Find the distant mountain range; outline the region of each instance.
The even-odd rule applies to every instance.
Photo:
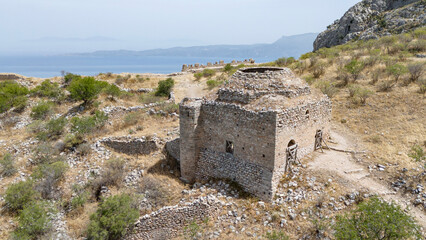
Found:
[[[165,49],[158,49],[139,51],[118,50],[112,51],[99,51],[88,53],[73,54],[73,55],[86,56],[153,56],[176,57],[197,57],[250,58],[269,58],[292,57],[298,58],[301,54],[312,51],[313,47],[313,43],[318,34],[319,33],[307,33],[303,34],[290,36],[284,36],[275,42],[270,44],[237,45],[215,45],[205,46],[183,47],[177,47]]]

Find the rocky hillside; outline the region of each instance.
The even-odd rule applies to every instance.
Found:
[[[365,39],[363,40],[376,39],[381,36],[386,36],[392,34],[397,34],[402,33],[426,24],[426,17],[425,10],[426,0],[363,0],[352,7],[345,13],[341,19],[337,20],[332,24],[328,26],[324,32],[320,33],[314,43],[314,51],[324,47],[329,47],[343,44],[352,40]]]

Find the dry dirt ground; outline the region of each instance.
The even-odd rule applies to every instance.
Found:
[[[403,209],[407,209],[411,215],[415,217],[419,224],[424,228],[426,228],[426,216],[424,212],[416,208],[407,208],[410,204],[410,202],[400,194],[391,189],[384,183],[372,177],[368,168],[358,161],[362,161],[358,153],[363,152],[365,148],[360,144],[356,142],[356,138],[352,138],[348,133],[344,133],[344,130],[335,125],[330,133],[331,141],[327,144],[331,147],[336,149],[357,152],[355,153],[349,153],[332,150],[326,150],[322,153],[318,151],[314,153],[313,160],[308,163],[308,170],[339,178],[340,182],[344,183],[346,188],[353,190],[362,191],[368,190],[369,192],[377,194],[387,201],[399,204]]]

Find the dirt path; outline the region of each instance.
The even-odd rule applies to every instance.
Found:
[[[376,193],[384,199],[388,201],[394,201],[404,208],[409,204],[409,201],[399,194],[390,189],[384,184],[372,178],[368,170],[363,166],[357,162],[351,154],[329,150],[324,150],[324,153],[316,152],[313,161],[308,164],[308,169],[315,171],[322,171],[334,173],[344,181],[348,183],[345,187],[346,187],[352,190],[368,189],[371,193]],[[355,150],[359,151],[361,149],[357,149],[357,144],[351,142],[349,137],[346,137],[341,133],[334,130],[331,133],[331,137],[334,143],[330,145],[336,148],[344,150]],[[426,215],[420,210],[411,206],[410,214],[415,217],[419,224],[425,228],[426,228]]]

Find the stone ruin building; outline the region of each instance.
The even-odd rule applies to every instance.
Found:
[[[185,98],[180,104],[180,161],[181,177],[183,181],[190,182],[211,178],[226,179],[237,182],[245,190],[264,200],[271,200],[276,190],[278,183],[292,162],[306,154],[312,152],[319,136],[328,132],[331,118],[331,102],[328,97],[316,89],[311,89],[304,81],[296,77],[288,68],[265,68],[258,67],[241,69],[231,76],[228,82],[214,95],[201,99],[194,99]]]

